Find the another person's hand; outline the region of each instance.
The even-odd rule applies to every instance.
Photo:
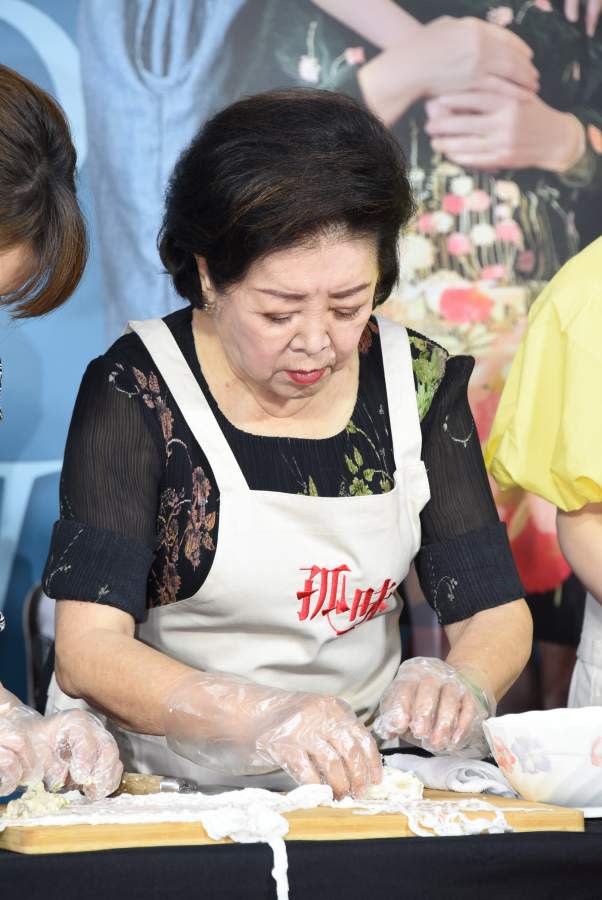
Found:
[[[573,115],[553,109],[535,94],[528,94],[520,98],[480,90],[443,95],[426,103],[427,118],[426,131],[431,137],[432,148],[453,162],[464,167],[491,171],[502,168],[523,168],[532,167],[559,173],[569,171],[584,153],[586,140],[583,126]]]
[[[0,797],[9,795],[20,785],[35,783],[43,778],[43,764],[36,751],[31,739],[31,729],[36,720],[42,718],[38,713],[17,702],[0,709]],[[1,700],[9,695],[0,687]]]
[[[322,783],[330,785],[336,798],[347,795],[362,796],[368,787],[382,781],[382,763],[375,741],[347,703],[332,696],[298,692],[290,692],[246,682],[227,675],[205,674],[200,672],[186,677],[171,691],[167,701],[164,721],[167,742],[174,751],[198,764],[230,775],[251,774],[282,768],[299,784]]]
[[[590,38],[594,36],[602,10],[602,0],[565,0],[564,5],[564,12],[569,21],[577,22],[580,14],[580,6],[585,7],[585,17],[586,31]]]
[[[381,701],[379,715],[373,726],[374,732],[383,739],[398,737],[433,753],[449,753],[462,752],[466,755],[482,756],[487,750],[482,728],[483,721],[495,713],[495,700],[482,675],[473,671],[458,669],[437,658],[415,657],[402,663],[394,680],[384,694]]]
[[[45,717],[37,724],[33,738],[39,754],[44,761],[44,780],[48,789],[57,790],[65,785],[79,788],[89,800],[103,799],[117,789],[123,772],[116,741],[95,716],[85,710],[69,710]]]
[[[420,63],[425,95],[436,96],[446,93],[477,89],[514,97],[523,96],[525,92],[537,91],[539,87],[539,74],[532,62],[533,52],[526,42],[510,31],[493,24],[471,17],[458,18],[444,16],[434,20],[423,28],[414,38],[412,52],[416,53]],[[407,50],[400,47],[399,52]]]

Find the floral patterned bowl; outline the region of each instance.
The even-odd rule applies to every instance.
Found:
[[[602,807],[602,707],[566,708],[507,715],[487,720],[483,726],[492,754],[511,785],[524,799],[581,808]]]

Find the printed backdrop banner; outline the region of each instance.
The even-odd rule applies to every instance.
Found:
[[[481,441],[486,439],[508,367],[524,329],[528,308],[543,286],[566,260],[600,233],[599,212],[602,188],[602,41],[586,37],[583,24],[568,22],[563,0],[439,0],[371,0],[343,4],[323,0],[6,0],[0,4],[0,59],[53,93],[68,113],[79,157],[80,194],[91,228],[92,255],[86,275],[73,300],[43,321],[11,322],[5,313],[0,322],[0,353],[4,367],[0,453],[0,606],[7,623],[0,637],[0,679],[22,696],[26,688],[21,618],[24,598],[41,577],[53,521],[58,517],[58,476],[72,407],[85,366],[120,334],[127,320],[166,314],[181,305],[161,268],[155,245],[166,181],[180,151],[212,112],[246,94],[275,87],[304,86],[343,91],[365,104],[363,69],[379,56],[390,85],[385,97],[370,94],[370,106],[386,120],[404,147],[418,206],[417,218],[400,242],[402,277],[384,311],[441,342],[453,353],[471,353],[477,362],[469,393]],[[533,594],[554,590],[569,573],[556,545],[553,508],[530,496],[514,491],[509,498],[496,496],[526,589]],[[471,67],[457,61],[457,47],[467,47],[468,16],[482,19],[479,59],[488,59],[487,47],[502,28],[513,32],[532,50],[541,85],[522,101],[469,82]],[[460,136],[433,144],[432,133],[444,119]],[[521,59],[514,56],[508,69],[519,72]]]

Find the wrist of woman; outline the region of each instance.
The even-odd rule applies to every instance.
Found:
[[[381,118],[386,125],[391,126],[416,102],[425,94],[425,87],[420,78],[421,66],[412,59],[412,54],[405,45],[388,48],[358,70],[358,83],[365,102],[369,109]]]
[[[556,111],[558,126],[558,139],[549,141],[547,145],[547,156],[542,168],[559,174],[563,174],[571,170],[583,156],[586,150],[586,135],[584,127],[577,117],[571,113],[567,113]]]

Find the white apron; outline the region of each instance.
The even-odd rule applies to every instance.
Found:
[[[189,598],[149,610],[147,620],[136,628],[136,638],[199,671],[235,673],[257,683],[292,690],[333,694],[346,699],[363,722],[371,722],[382,694],[397,672],[401,654],[399,624],[401,601],[394,590],[404,579],[421,543],[419,514],[430,496],[425,466],[421,460],[421,437],[409,341],[404,327],[381,318],[379,324],[396,471],[394,488],[389,493],[350,497],[318,497],[250,489],[206,399],[167,325],[160,319],[132,322],[129,327],[141,337],[175,401],[207,457],[220,492],[219,530],[215,557],[207,578],[198,592]],[[292,784],[283,772],[234,778],[201,768],[171,751],[164,737],[126,732],[110,724],[120,746],[125,770],[193,778],[204,784],[252,785],[285,788]],[[62,693],[53,677],[48,707],[62,708],[75,702]]]
[[[583,626],[579,645],[577,651],[577,658],[571,681],[568,703],[568,707],[602,706],[602,605],[588,592],[586,599]]]

